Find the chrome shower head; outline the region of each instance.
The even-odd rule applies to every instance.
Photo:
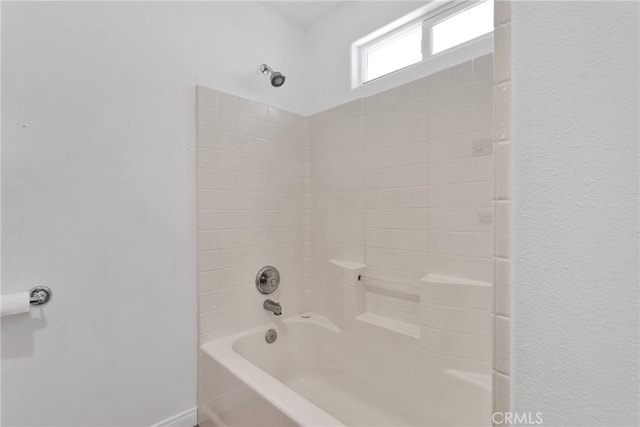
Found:
[[[281,86],[285,83],[286,77],[279,72],[276,72],[272,73],[271,78],[270,78],[272,86],[276,87],[280,87]]]
[[[277,87],[282,86],[285,82],[286,78],[283,74],[279,72],[274,72],[267,64],[262,64],[260,67],[260,71],[265,75],[270,75],[270,81],[272,86]]]

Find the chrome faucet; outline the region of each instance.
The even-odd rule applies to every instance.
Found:
[[[282,314],[281,307],[280,303],[274,301],[270,299],[268,299],[264,301],[263,306],[265,309],[274,313],[274,315],[279,316]]]

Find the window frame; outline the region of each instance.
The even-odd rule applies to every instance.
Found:
[[[435,58],[446,57],[455,51],[469,48],[478,45],[493,37],[493,30],[487,33],[447,49],[435,54],[431,53],[433,49],[431,37],[431,28],[437,24],[455,15],[480,4],[486,1],[493,1],[495,6],[495,0],[451,0],[449,1],[434,1],[399,19],[381,28],[358,40],[352,44],[352,89],[368,85],[379,80],[427,62]],[[422,27],[422,60],[369,80],[366,80],[367,68],[367,53],[376,47],[396,40],[409,30],[419,25]]]

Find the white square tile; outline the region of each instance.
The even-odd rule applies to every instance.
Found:
[[[438,292],[440,293],[441,305],[460,308],[466,308],[488,312],[491,312],[492,302],[492,286],[487,286],[454,284],[448,283],[446,284],[437,284]]]
[[[495,241],[495,255],[502,258],[511,258],[511,202],[507,201],[494,201]]]
[[[503,258],[494,258],[494,275],[495,279],[494,292],[494,313],[504,316],[510,316],[511,312],[511,261]]]
[[[285,115],[282,111],[277,108],[270,106],[268,108],[268,121],[273,124],[276,125],[281,125],[284,123],[282,123],[285,119]]]
[[[237,98],[236,103],[236,114],[251,118],[253,115],[253,104],[250,100],[239,98]]]
[[[494,82],[497,83],[505,82],[511,79],[511,31],[510,24],[507,23],[494,29]]]
[[[511,21],[511,0],[497,0],[494,4],[494,23],[496,27],[500,26],[507,23]]]
[[[219,213],[214,211],[202,211],[198,213],[198,231],[204,231],[215,230],[219,228]]]
[[[493,111],[494,107],[491,101],[485,104],[476,106],[473,109],[473,121],[471,129],[474,131],[486,130],[487,129],[492,129],[493,125]]]
[[[452,88],[471,82],[473,79],[473,61],[467,61],[448,69],[449,75],[449,87]]]
[[[231,112],[235,114],[236,112],[236,97],[225,93],[219,92],[218,97],[218,109],[227,111]]]
[[[493,89],[494,91],[493,79],[490,77],[485,79],[477,81],[473,84],[473,102],[472,106],[482,105],[488,103],[492,103],[494,98]]]
[[[218,249],[218,231],[202,231],[197,234],[198,251],[206,251]]]
[[[492,330],[492,316],[489,310],[481,310],[433,305],[423,305],[422,322],[427,326],[441,330],[487,336],[491,336]]]
[[[490,362],[492,354],[492,339],[488,336],[476,335],[464,333],[441,331],[441,352],[446,355],[474,360],[482,362]]]
[[[217,107],[217,102],[218,92],[212,89],[202,86],[196,86],[196,104],[199,106],[204,106],[216,109]]]
[[[425,326],[422,326],[420,330],[420,342],[422,347],[435,353],[440,353],[440,331],[436,329]]]
[[[217,128],[221,130],[233,132],[237,131],[236,130],[236,116],[235,112],[229,110],[225,110],[219,109],[218,114]]]
[[[422,78],[421,78],[412,82],[412,95],[413,99],[418,99],[430,95],[430,82],[431,76],[427,76]]]
[[[262,121],[267,122],[269,119],[269,107],[266,105],[255,102],[253,104],[253,118]]]
[[[510,375],[511,355],[510,319],[500,316],[494,316],[494,339],[493,362],[493,366],[495,370],[501,373]]]
[[[238,115],[236,118],[236,124],[237,128],[236,129],[237,133],[244,135],[251,135],[252,131],[252,125],[253,127],[252,119],[249,117]]]
[[[218,111],[216,108],[212,108],[205,106],[201,106],[197,108],[196,121],[197,126],[201,127],[205,127],[213,129],[216,129],[218,124]]]
[[[474,80],[493,79],[493,54],[488,54],[473,60],[473,70]]]
[[[511,139],[511,84],[507,82],[495,86],[495,100],[494,107],[495,111],[494,132],[497,141],[505,141]]]
[[[198,274],[198,284],[200,292],[204,292],[217,289],[219,288],[218,273],[217,269],[212,271],[200,272]]]
[[[218,251],[202,251],[198,253],[198,270],[201,272],[207,271],[214,270],[218,267]]]
[[[495,195],[496,200],[511,200],[511,184],[512,180],[511,165],[511,142],[505,142],[503,143],[498,143],[494,145]]]
[[[510,377],[496,372],[493,372],[493,383],[492,387],[493,395],[493,411],[494,413],[498,412],[503,413],[511,411],[511,384]]]

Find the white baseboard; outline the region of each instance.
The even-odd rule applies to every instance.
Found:
[[[193,427],[197,425],[197,408],[195,407],[181,413],[177,414],[158,423],[153,425],[152,427]]]

